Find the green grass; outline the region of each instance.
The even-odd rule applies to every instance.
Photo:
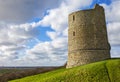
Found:
[[[21,79],[10,81],[11,82],[120,82],[120,59],[109,59],[111,60],[102,61],[86,65],[76,67],[68,69],[63,68],[53,71],[45,73],[32,76],[26,77]]]

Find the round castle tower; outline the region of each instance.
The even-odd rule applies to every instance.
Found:
[[[103,7],[96,4],[95,8],[93,9],[85,10],[74,12],[69,15],[69,21],[68,38],[68,58],[67,67],[65,68],[69,68],[73,67],[90,63],[102,60],[109,59],[110,57],[110,46],[108,42],[107,32],[106,27],[105,16]]]

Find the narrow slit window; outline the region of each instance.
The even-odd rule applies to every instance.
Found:
[[[73,32],[73,36],[75,36],[75,32]]]
[[[75,20],[75,16],[73,14],[73,22]]]

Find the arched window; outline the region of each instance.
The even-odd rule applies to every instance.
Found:
[[[73,36],[75,36],[75,32],[73,32]]]

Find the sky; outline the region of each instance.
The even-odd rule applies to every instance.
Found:
[[[75,11],[93,8],[96,3],[97,3],[105,8],[106,23],[107,29],[109,42],[111,46],[111,56],[112,58],[116,57],[120,57],[120,5],[120,0],[0,0],[0,66],[58,66],[63,65],[67,60],[68,51],[67,53],[68,39],[68,14]]]

